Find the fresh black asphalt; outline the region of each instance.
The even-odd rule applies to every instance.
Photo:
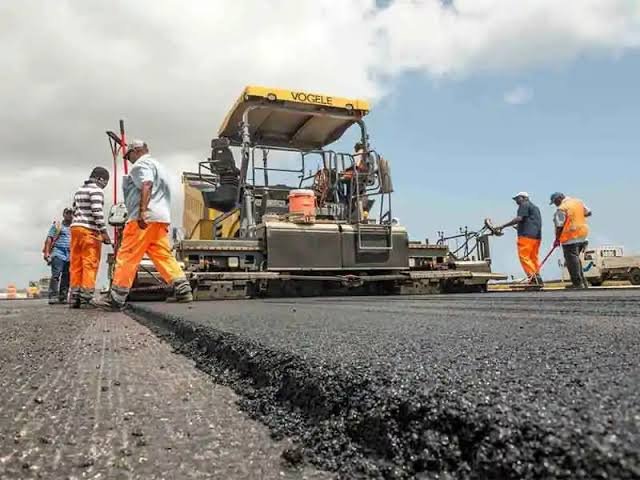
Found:
[[[292,436],[300,446],[290,453],[294,463],[305,459],[344,478],[594,478],[611,479],[640,478],[640,291],[551,292],[413,297],[331,298],[200,302],[189,306],[170,304],[135,304],[135,317],[162,330],[185,353],[197,359],[200,367],[241,394],[241,404],[251,415],[267,424],[275,437]]]

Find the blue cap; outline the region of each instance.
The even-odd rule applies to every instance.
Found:
[[[564,197],[564,194],[560,192],[555,192],[551,194],[550,199],[550,204],[554,204],[557,199],[561,197]]]

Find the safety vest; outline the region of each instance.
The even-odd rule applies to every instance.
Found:
[[[576,239],[586,239],[589,233],[589,228],[586,221],[585,212],[585,206],[581,200],[572,198],[566,198],[558,208],[565,213],[565,222],[559,239],[561,244],[563,244]]]

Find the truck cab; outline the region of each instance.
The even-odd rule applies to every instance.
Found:
[[[625,255],[623,246],[615,246],[607,245],[585,250],[582,255],[583,272],[586,279],[592,286],[600,286],[605,281],[611,280],[628,281],[634,285],[640,285],[640,256],[633,256]],[[567,270],[563,267],[562,276],[563,280],[569,280],[569,275]]]

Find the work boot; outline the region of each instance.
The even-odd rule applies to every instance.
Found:
[[[110,293],[109,293],[97,299],[93,299],[91,302],[92,306],[106,312],[119,312],[123,311],[125,307],[125,303],[120,303],[113,299]]]
[[[175,301],[179,303],[189,303],[193,301],[193,295],[191,287],[189,283],[186,279],[181,279],[174,282],[174,293]]]
[[[48,300],[48,304],[51,305],[56,305],[60,303],[58,299],[54,297],[55,298],[49,298]]]
[[[89,298],[78,297],[70,303],[70,308],[77,309],[92,309],[96,308],[93,304],[93,297]]]
[[[80,308],[80,304],[79,289],[75,288],[71,288],[69,292],[68,299],[69,308],[77,309]]]
[[[69,308],[74,309],[80,309],[81,307],[81,300],[80,298],[76,296],[71,298],[69,304]]]

